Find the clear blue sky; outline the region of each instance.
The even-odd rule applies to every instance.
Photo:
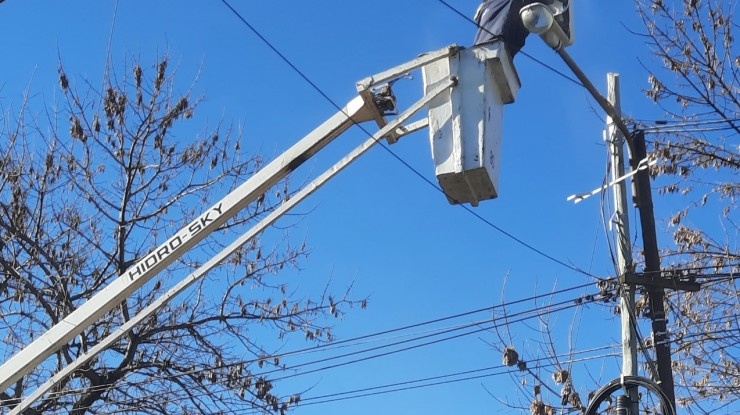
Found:
[[[443,196],[378,147],[297,209],[307,215],[291,219],[294,241],[306,240],[312,252],[300,271],[285,271],[286,281],[296,281],[302,291],[320,291],[330,278],[337,293],[352,284],[355,297],[370,297],[368,310],[352,310],[335,324],[334,335],[340,340],[499,304],[507,277],[505,298],[510,301],[594,281],[531,251],[459,207],[449,205]],[[603,115],[585,90],[521,54],[515,62],[522,84],[516,103],[505,108],[500,197],[473,209],[477,214],[546,254],[602,277],[612,273],[597,197],[577,205],[566,202],[566,196],[595,189],[604,178],[606,154],[602,141]],[[333,114],[336,110],[239,21],[220,1],[120,1],[112,34],[111,49],[115,67],[127,71],[134,57],[147,65],[168,50],[184,91],[197,73],[196,95],[206,95],[198,119],[215,122],[221,119],[244,126],[247,147],[271,159]],[[332,99],[342,105],[355,96],[355,81],[447,45],[470,45],[476,28],[436,0],[377,1],[231,1],[241,14]],[[17,105],[28,86],[39,104],[52,99],[56,93],[58,57],[79,87],[86,78],[97,84],[103,71],[115,8],[114,1],[61,1],[9,0],[0,5],[0,55],[0,102],[5,109]],[[639,59],[649,66],[656,66],[641,39],[627,30],[641,30],[632,1],[578,1],[575,6],[576,42],[568,51],[601,91],[606,91],[606,72],[621,73],[623,111],[639,119],[661,119],[661,111],[642,97],[648,77]],[[483,332],[435,345],[297,378],[279,387],[281,392],[306,389],[305,398],[501,365],[501,355],[488,344],[499,341],[494,333]],[[455,413],[482,414],[508,412],[500,401],[518,402],[516,379],[506,375],[298,408],[297,414]],[[605,308],[596,306],[552,315],[558,353],[616,344],[620,325]],[[390,149],[428,179],[435,179],[426,131],[406,138]],[[541,357],[537,320],[511,325],[513,344],[527,361]],[[604,383],[618,376],[617,358],[594,360],[578,372],[579,384]],[[343,152],[365,139],[364,132],[354,129],[307,167],[315,172],[335,161]],[[529,38],[524,51],[569,75],[559,57],[534,36]],[[421,97],[418,76],[404,91],[406,101]],[[491,316],[485,313],[434,325],[438,327],[468,323]],[[479,3],[471,0],[454,2],[454,6],[470,17]],[[590,287],[553,299],[559,301],[595,291]],[[290,366],[311,359],[298,357],[283,361]],[[284,350],[302,347],[303,342],[291,342]],[[531,301],[517,310],[535,308]]]

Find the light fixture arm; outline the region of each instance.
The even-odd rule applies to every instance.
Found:
[[[560,25],[554,23],[555,19],[552,10],[546,5],[542,3],[534,3],[523,7],[520,11],[520,17],[525,27],[529,31],[540,36],[546,44],[556,51],[583,85],[607,114],[611,117],[616,127],[624,134],[627,144],[629,154],[630,158],[632,154],[632,138],[629,130],[620,115],[615,109],[599,92],[565,50],[564,46],[568,43],[568,39]]]

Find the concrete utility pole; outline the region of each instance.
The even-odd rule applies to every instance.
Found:
[[[634,268],[629,231],[628,202],[626,182],[622,180],[613,186],[614,206],[614,217],[612,221],[616,235],[617,245],[617,271],[618,275],[634,272]],[[636,334],[634,328],[636,323],[633,319],[633,315],[635,300],[635,287],[627,284],[622,284],[620,302],[622,334],[622,353],[623,357],[622,376],[638,376],[638,371]],[[611,116],[607,116],[607,136],[611,158],[611,172],[613,182],[625,175],[624,150],[625,138],[620,129],[616,127]],[[614,73],[607,74],[608,87],[607,100],[614,109],[616,117],[621,117],[620,88],[619,75]],[[626,393],[632,403],[632,414],[637,415],[638,391],[636,385],[626,389]]]

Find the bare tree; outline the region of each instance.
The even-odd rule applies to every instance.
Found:
[[[509,305],[501,308],[500,314],[494,316],[495,325],[492,332],[498,340],[489,345],[502,356],[502,364],[510,368],[509,374],[514,384],[518,385],[517,397],[504,400],[494,397],[513,410],[534,415],[554,415],[558,413],[581,413],[585,411],[588,401],[603,379],[596,379],[588,369],[584,369],[584,362],[597,360],[616,359],[619,344],[608,344],[588,350],[577,350],[575,328],[580,315],[593,310],[607,315],[618,303],[618,284],[615,279],[600,280],[595,289],[589,287],[586,294],[580,293],[584,287],[553,290],[548,293],[534,293],[531,309],[523,311]],[[574,313],[569,336],[561,336],[562,330],[555,321],[562,317],[564,313]],[[531,333],[518,339],[512,334],[514,325],[518,334]],[[510,304],[522,303],[515,301]]]
[[[649,64],[647,97],[663,108],[668,119],[664,125],[645,128],[652,134],[652,155],[661,161],[651,172],[661,186],[659,192],[674,199],[684,199],[683,207],[668,220],[673,229],[674,247],[663,247],[663,265],[703,281],[702,291],[696,293],[675,293],[668,298],[677,382],[677,403],[697,412],[737,400],[740,396],[740,346],[740,327],[737,320],[740,310],[737,280],[740,262],[737,240],[740,230],[736,215],[740,186],[738,179],[740,160],[738,137],[740,133],[740,55],[734,46],[738,25],[734,16],[738,2],[719,0],[638,0],[638,11],[644,23],[647,42],[660,65]]]
[[[217,200],[261,167],[260,156],[243,156],[239,132],[220,124],[195,132],[193,118],[201,101],[190,89],[180,95],[166,56],[149,68],[136,62],[117,78],[114,71],[106,72],[100,90],[88,81],[69,79],[61,64],[58,70],[61,101],[34,113],[28,100],[15,112],[5,107],[0,139],[0,333],[4,336],[4,360],[70,313]],[[278,395],[264,365],[284,368],[279,358],[268,357],[284,335],[294,333],[314,343],[332,340],[326,317],[340,315],[339,307],[351,305],[345,294],[336,299],[323,292],[316,299],[298,298],[278,276],[282,268],[296,265],[308,254],[304,244],[293,246],[288,237],[268,246],[255,239],[214,272],[209,282],[203,281],[179,300],[167,306],[68,379],[27,413],[206,413],[250,409],[282,413],[301,398],[284,391]],[[260,198],[213,236],[61,349],[58,353],[8,391],[0,391],[1,406],[13,407],[23,395],[90,348],[161,294],[173,278],[186,275],[230,240],[229,236],[244,230],[290,195],[287,180]]]

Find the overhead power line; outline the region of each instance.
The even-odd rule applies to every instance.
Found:
[[[645,130],[645,133],[650,134],[676,134],[697,133],[701,133],[721,131],[727,131],[729,130],[736,131],[735,126],[714,127],[692,128],[676,128],[679,127],[684,127],[682,126],[665,126],[662,128],[652,128],[648,130]]]
[[[310,397],[302,398],[298,406],[309,406],[372,396],[443,385],[509,374],[517,371],[518,369],[508,367],[504,365],[493,366],[423,378],[374,386]],[[620,353],[606,353],[578,358],[573,357],[584,354],[618,348],[619,344],[612,344],[589,349],[572,351],[559,355],[527,360],[527,364],[537,364],[531,368],[541,368],[556,367],[560,364],[568,365],[584,361],[602,359],[610,357],[618,357]],[[253,409],[233,409],[220,412],[226,414],[255,414],[263,412]],[[147,397],[147,399],[167,398],[167,391]],[[191,397],[180,397],[173,399],[168,399],[169,402],[176,402],[188,399]],[[568,360],[560,362],[552,362],[553,359],[557,359],[568,356]],[[476,374],[482,372],[499,370],[499,372],[484,374]],[[107,414],[122,413],[126,411],[114,411]],[[208,396],[207,392],[203,393],[203,397]],[[192,395],[197,398],[202,395]],[[228,389],[221,390],[226,393]]]
[[[299,406],[308,406],[384,394],[437,386],[509,374],[519,371],[518,367],[513,367],[503,364],[487,367],[397,382],[316,396],[301,398]],[[569,365],[575,363],[612,357],[619,357],[618,353],[608,353],[592,354],[592,353],[618,349],[619,344],[612,344],[581,350],[575,350],[558,355],[535,358],[526,361],[530,365],[535,365],[529,368],[545,369],[556,367],[560,364]],[[193,397],[203,397],[210,396],[210,393],[205,392],[198,394],[192,394],[187,397],[179,397],[167,400],[168,392],[162,392],[145,397],[145,399],[165,399],[171,403],[187,400]],[[224,414],[231,413],[235,414],[252,413],[252,409],[234,409],[220,412]],[[106,413],[113,414],[126,412],[122,410]],[[229,393],[228,389],[224,387],[219,392]],[[564,361],[558,361],[562,358],[568,358]],[[495,371],[492,373],[479,373]],[[575,358],[581,355],[587,356]],[[133,405],[137,401],[131,401]]]
[[[371,360],[409,351],[487,331],[500,326],[512,324],[574,308],[582,304],[601,301],[599,294],[588,294],[513,313],[509,313],[504,317],[494,318],[438,329],[431,333],[425,332],[420,335],[412,333],[412,338],[339,355],[310,361],[279,369],[269,370],[259,373],[249,373],[254,377],[263,377],[272,373],[288,370],[293,371],[306,366],[365,355],[350,361],[345,361],[272,379],[269,381],[274,382]],[[593,284],[585,284],[571,287],[502,304],[461,313],[371,334],[360,336],[331,344],[313,347],[291,352],[262,357],[262,359],[270,360],[276,357],[282,358],[322,350],[330,350],[334,346],[419,327],[496,309],[506,307],[525,302],[553,296],[584,288]],[[150,383],[160,380],[209,372],[213,368],[202,368],[186,372],[145,378],[144,383]],[[56,399],[65,396],[81,395],[97,388],[81,388],[51,394],[43,400]],[[253,364],[259,359],[252,359],[225,365],[224,369],[242,364]],[[15,400],[0,402],[0,407],[12,404]],[[366,354],[375,351],[380,353],[367,356]],[[388,351],[382,350],[402,346]],[[109,389],[108,385],[99,389]],[[425,339],[425,343],[417,343]],[[449,336],[436,338],[443,335]]]
[[[301,405],[306,406],[346,400],[377,395],[430,387],[479,379],[508,374],[518,371],[518,369],[503,365],[499,365],[486,368],[473,370],[426,378],[371,387],[301,399]],[[619,353],[608,353],[579,359],[570,359],[560,363],[569,364],[598,359],[621,356]],[[547,357],[526,361],[528,363],[548,362],[543,364],[537,364],[537,368],[557,367],[559,363],[549,362],[553,357]],[[555,357],[572,357],[577,352]],[[496,370],[496,372],[485,374],[475,374],[477,373]],[[607,348],[615,348],[619,345],[607,346]]]
[[[350,391],[339,392],[301,399],[302,405],[306,406],[384,394],[429,387],[490,377],[513,372],[510,370],[505,370],[495,373],[475,374],[481,372],[506,368],[502,365],[432,377],[363,388]],[[572,358],[565,363],[569,364],[587,360],[600,359],[608,357],[618,357],[619,353],[612,353],[577,359]],[[537,365],[529,369],[537,368],[541,369],[556,365],[556,363],[539,364],[539,362],[552,359],[559,356],[545,358],[526,360],[529,365],[537,363]],[[563,355],[569,357],[604,348],[615,348],[619,345],[613,345],[584,351],[573,351]],[[679,339],[669,340],[675,344],[681,344],[685,341],[700,336],[700,334],[692,334]],[[148,399],[167,397],[167,391],[146,397]],[[225,413],[252,413],[247,410],[238,409]],[[301,374],[274,379],[269,380],[275,382],[301,375]],[[173,402],[190,398],[179,397],[174,399],[168,399]],[[534,317],[530,316],[516,321],[509,320],[508,324]],[[642,346],[643,351],[648,351],[651,347]],[[230,392],[224,386],[223,392]],[[265,373],[252,375],[257,377]],[[202,394],[207,397],[207,392]],[[538,308],[533,310],[544,309]],[[463,376],[469,374],[471,376]]]
[[[640,129],[646,132],[650,132],[654,131],[665,132],[661,130],[667,129],[693,127],[704,125],[723,124],[736,122],[740,121],[740,118],[734,118],[730,119],[718,119],[694,121],[673,121],[655,120],[651,122],[660,125],[646,126],[641,126]],[[733,127],[727,125],[726,129],[732,129]]]

